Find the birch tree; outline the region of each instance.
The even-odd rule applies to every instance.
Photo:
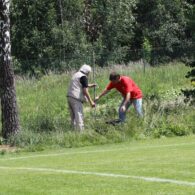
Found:
[[[10,13],[9,11],[11,0],[0,0],[0,91],[1,109],[2,115],[1,113],[2,129],[2,136],[6,139],[12,134],[18,133],[19,129],[19,125],[18,112],[16,98],[16,94],[14,77],[14,73],[12,68],[11,59],[11,52],[10,31],[10,19],[9,17]]]

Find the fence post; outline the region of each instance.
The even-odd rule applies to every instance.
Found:
[[[94,46],[92,49],[92,57],[93,71],[93,83],[95,84],[96,83],[95,74],[96,69],[95,68],[95,57]],[[95,101],[96,95],[96,88],[94,85],[94,95],[93,93],[94,97],[94,101]],[[96,120],[96,106],[94,109],[94,117]]]
[[[145,50],[143,48],[142,52],[143,56],[142,54],[143,58],[144,71],[144,75],[145,74],[146,64],[146,59]]]

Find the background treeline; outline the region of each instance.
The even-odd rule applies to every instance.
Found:
[[[35,74],[44,73],[50,70],[62,71],[70,67],[80,66],[83,62],[92,63],[95,55],[95,63],[100,66],[105,66],[110,63],[127,63],[130,61],[136,61],[144,58],[149,63],[153,65],[187,57],[188,59],[189,54],[194,52],[193,43],[193,38],[189,16],[193,13],[194,1],[192,0],[94,0],[13,0],[11,8],[12,53],[15,72],[22,74]]]

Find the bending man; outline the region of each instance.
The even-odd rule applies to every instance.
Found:
[[[123,97],[122,103],[121,104],[119,108],[119,122],[124,122],[126,117],[126,112],[129,107],[133,104],[136,111],[139,116],[141,117],[143,116],[142,109],[142,92],[140,89],[130,77],[125,76],[121,76],[117,73],[116,72],[112,72],[109,77],[110,82],[105,89],[100,95],[95,98],[95,101],[99,100],[100,98],[106,94],[112,89],[114,88],[120,92]]]

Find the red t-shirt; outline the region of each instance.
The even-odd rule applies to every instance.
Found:
[[[135,83],[132,79],[126,76],[121,76],[119,82],[115,84],[111,82],[110,82],[106,88],[107,90],[111,90],[111,89],[115,88],[124,96],[126,96],[127,93],[130,92],[131,98],[132,99],[137,99],[142,98],[142,91],[140,89]]]

